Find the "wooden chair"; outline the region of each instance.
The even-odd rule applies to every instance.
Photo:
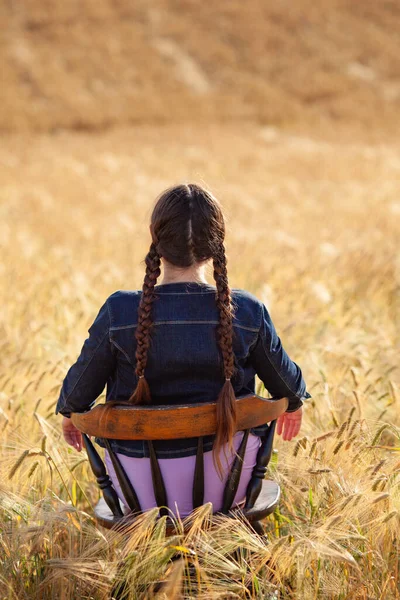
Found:
[[[71,420],[82,433],[90,464],[103,495],[95,508],[95,516],[98,524],[108,528],[121,528],[142,511],[133,486],[109,443],[109,439],[128,440],[146,440],[148,445],[155,498],[161,515],[169,514],[167,509],[168,501],[161,472],[152,440],[162,440],[197,437],[198,441],[193,484],[193,508],[203,505],[204,490],[203,437],[216,432],[216,403],[157,406],[98,405],[86,413],[72,413]],[[224,492],[222,514],[234,513],[232,506],[237,491],[250,428],[270,423],[257,455],[257,461],[247,488],[245,504],[240,510],[254,530],[260,534],[265,533],[261,521],[275,509],[281,496],[278,483],[264,479],[272,451],[276,419],[287,410],[288,402],[286,398],[275,400],[253,395],[237,398],[237,431],[245,431],[244,435],[231,469]],[[102,461],[89,436],[102,438],[110,455],[120,486],[131,511],[127,514],[114,489]]]

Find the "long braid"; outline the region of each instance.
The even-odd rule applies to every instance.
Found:
[[[213,256],[214,277],[217,289],[216,302],[219,313],[219,324],[217,328],[217,339],[223,359],[225,382],[217,401],[217,431],[213,451],[214,461],[218,472],[222,477],[222,467],[219,452],[225,443],[233,450],[233,437],[236,430],[236,398],[231,379],[234,373],[233,332],[233,313],[230,288],[228,282],[225,249],[222,241],[217,247]]]
[[[224,364],[224,373],[227,378],[231,379],[234,369],[234,356],[232,346],[232,340],[233,336],[232,323],[233,316],[232,311],[231,294],[228,282],[225,251],[222,243],[213,257],[214,277],[217,289],[216,302],[219,313],[219,324],[217,328],[217,334],[220,347],[222,352]]]
[[[160,258],[156,246],[153,242],[145,259],[146,271],[142,290],[142,294],[138,310],[138,323],[135,334],[137,343],[137,347],[135,356],[136,360],[136,366],[135,373],[138,378],[138,384],[134,392],[129,399],[129,402],[133,404],[148,404],[152,401],[149,387],[144,375],[150,343],[150,332],[152,324],[152,306],[156,296],[154,290],[157,280],[160,275]]]

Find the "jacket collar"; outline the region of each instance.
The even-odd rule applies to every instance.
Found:
[[[201,294],[204,293],[216,293],[216,287],[207,283],[189,282],[179,282],[175,283],[160,284],[155,286],[154,290],[157,294],[190,293]]]

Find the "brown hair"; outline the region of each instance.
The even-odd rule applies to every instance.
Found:
[[[179,267],[188,267],[212,258],[216,285],[216,303],[219,313],[219,323],[217,327],[217,340],[223,359],[223,375],[225,380],[217,401],[217,430],[213,450],[214,461],[220,474],[222,470],[219,452],[226,442],[231,449],[236,425],[236,399],[231,380],[234,373],[234,357],[232,344],[233,332],[233,313],[230,290],[228,282],[224,242],[225,234],[225,226],[223,214],[219,204],[210,192],[195,184],[188,184],[169,188],[160,196],[152,212],[151,221],[152,243],[145,259],[146,267],[143,289],[138,311],[138,324],[135,333],[137,343],[135,372],[139,383],[128,401],[134,404],[147,404],[151,402],[151,393],[144,375],[147,361],[152,323],[152,306],[155,299],[154,287],[160,274],[160,261],[161,257],[173,265]]]

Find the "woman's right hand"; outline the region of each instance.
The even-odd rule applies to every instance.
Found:
[[[299,432],[301,427],[303,411],[302,406],[299,409],[293,412],[287,413],[287,412],[280,416],[277,421],[277,434],[280,435],[282,434],[282,440],[288,441],[297,436]]]
[[[82,435],[80,431],[75,427],[70,418],[63,417],[62,426],[63,435],[66,442],[74,448],[79,452],[81,451],[83,446]]]

